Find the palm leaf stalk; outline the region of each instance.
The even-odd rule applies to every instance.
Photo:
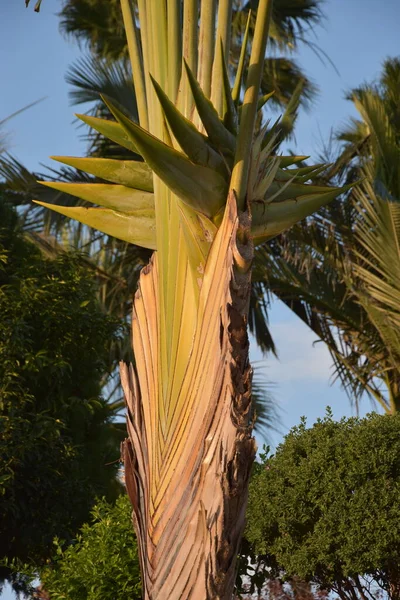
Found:
[[[81,119],[132,152],[132,160],[56,158],[110,183],[80,184],[49,182],[45,185],[97,204],[94,208],[51,206],[54,210],[123,240],[155,250],[149,265],[142,272],[134,303],[132,326],[136,367],[121,364],[121,378],[127,404],[129,437],[123,448],[127,488],[133,507],[134,522],[139,544],[145,599],[231,599],[235,578],[235,562],[244,525],[248,480],[256,446],[251,434],[251,368],[249,362],[247,328],[254,244],[266,241],[333,199],[341,189],[307,185],[303,170],[295,165],[304,158],[275,156],[277,130],[265,128],[254,136],[257,110],[261,110],[260,89],[272,0],[260,0],[244,100],[232,94],[226,61],[229,52],[232,0],[201,0],[138,1],[140,30],[129,1],[122,4],[128,38],[140,124],[133,122],[122,109],[104,98],[115,122],[86,116]],[[133,160],[140,154],[144,161]]]

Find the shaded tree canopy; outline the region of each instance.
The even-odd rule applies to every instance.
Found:
[[[272,576],[292,578],[298,576],[326,590],[335,592],[343,599],[366,595],[368,588],[384,591],[393,599],[400,597],[400,416],[372,414],[363,419],[352,418],[334,422],[329,414],[307,430],[305,418],[300,426],[293,428],[278,448],[276,454],[265,461],[251,481],[246,535],[256,554],[262,557],[265,569]]]
[[[17,213],[0,199],[0,510],[0,558],[40,561],[49,556],[55,535],[65,540],[71,539],[81,524],[86,521],[97,495],[106,495],[109,499],[116,498],[120,488],[116,475],[120,436],[118,428],[112,421],[113,412],[100,393],[108,369],[110,341],[118,339],[120,322],[104,314],[96,301],[94,280],[75,255],[66,253],[53,260],[46,259],[19,229]]]

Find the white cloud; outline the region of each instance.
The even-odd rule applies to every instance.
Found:
[[[326,347],[322,342],[318,342],[315,334],[298,319],[294,318],[287,321],[280,321],[276,323],[271,323],[271,331],[278,351],[279,359],[275,359],[271,354],[266,361],[268,379],[279,384],[304,380],[323,381],[327,383],[331,381],[332,369],[332,359]],[[260,360],[260,356],[255,349],[253,360]]]
[[[268,360],[269,366],[269,375],[271,379],[279,381],[286,380],[294,381],[308,379],[329,381],[332,373],[332,359],[328,350],[322,342],[317,341],[317,336],[298,319],[297,321],[283,322],[278,323],[272,326],[272,332],[278,351],[279,359],[272,358]]]

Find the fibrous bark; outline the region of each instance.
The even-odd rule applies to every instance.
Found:
[[[149,266],[143,270],[134,303],[133,326],[133,343],[137,369],[121,364],[121,377],[127,404],[129,437],[123,447],[127,490],[132,503],[134,522],[138,540],[143,579],[144,598],[154,600],[191,600],[231,599],[234,585],[236,557],[244,525],[248,479],[255,452],[249,419],[252,371],[248,359],[247,317],[251,272],[252,244],[248,235],[249,226],[247,212],[238,217],[233,192],[229,197],[224,217],[208,256],[201,288],[196,330],[179,392],[182,402],[177,403],[176,412],[167,424],[163,419],[159,396],[163,387],[157,379],[159,355],[158,341],[159,333],[158,260],[155,252]]]

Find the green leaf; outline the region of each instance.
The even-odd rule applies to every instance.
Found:
[[[77,119],[78,118],[95,130],[106,137],[136,154],[140,154],[135,146],[119,123],[109,120],[80,114],[76,114]]]
[[[318,164],[313,166],[296,169],[296,180],[300,182],[300,183],[304,183],[310,179],[316,177],[326,170],[331,165],[327,164],[323,164],[319,165]]]
[[[106,234],[130,243],[150,249],[156,250],[155,215],[154,210],[139,210],[129,213],[125,212],[121,212],[107,208],[97,208],[69,207],[50,204],[34,200],[35,203],[59,213],[105,233]]]
[[[243,39],[236,75],[232,92],[232,98],[236,106],[238,105],[239,101],[244,69],[248,40],[250,22],[252,17],[251,10],[249,10],[246,26],[245,33]]]
[[[308,159],[310,157],[308,156],[296,156],[292,155],[294,156],[281,156],[280,159],[280,167],[283,168],[293,165]]]
[[[266,94],[262,96],[258,99],[257,107],[257,111],[260,111],[265,105],[268,101],[274,94],[275,92],[273,91],[271,92]]]
[[[319,164],[300,168],[288,169],[284,169],[279,168],[276,175],[275,179],[278,181],[285,182],[292,180],[297,184],[303,184],[311,178],[317,177],[320,173],[326,170],[329,165],[325,164]]]
[[[209,99],[204,94],[200,86],[186,62],[185,65],[187,75],[194,99],[198,113],[210,139],[211,143],[222,151],[233,154],[235,149],[235,138],[231,132],[226,128],[220,119],[217,112]]]
[[[171,128],[172,132],[182,149],[192,161],[198,164],[222,171],[226,171],[225,163],[222,158],[207,142],[207,138],[199,132],[192,122],[185,118],[184,116],[169,99],[157,82],[151,76],[151,79],[168,123]]]
[[[117,160],[102,158],[85,158],[62,156],[51,156],[52,159],[80,170],[91,174],[102,179],[137,189],[153,192],[153,175],[151,170],[146,163],[138,161]]]
[[[98,184],[76,183],[54,182],[40,182],[41,184],[56,190],[75,196],[103,207],[124,212],[130,212],[134,210],[150,210],[154,211],[154,195],[151,193],[115,184]]]
[[[284,138],[290,136],[293,132],[298,113],[299,108],[305,83],[305,79],[301,79],[298,83],[286,107],[284,114],[283,114],[279,124],[279,128],[281,137]]]
[[[224,48],[221,39],[220,41],[220,57],[222,69],[223,81],[224,111],[224,118],[223,120],[224,124],[229,131],[236,136],[238,124],[238,117],[235,105],[232,98],[232,94],[230,85],[229,76],[224,54]]]
[[[150,167],[163,181],[184,203],[209,217],[213,216],[226,202],[227,184],[221,175],[209,168],[193,163],[184,155],[161,141],[133,122],[107,100],[104,101],[132,139]]]
[[[340,194],[345,192],[355,185],[351,184],[340,188],[315,188],[315,186],[302,186],[310,189],[310,193],[301,197],[269,202],[267,201],[253,201],[251,205],[252,215],[252,234],[255,245],[262,243],[271,239],[291,227],[299,221],[312,214],[323,206],[327,204]],[[312,193],[313,189],[318,189],[318,192]]]
[[[288,184],[288,180],[283,179],[279,180],[279,174],[279,170],[277,176],[269,187],[263,199],[268,203],[274,199],[278,202],[289,200],[297,201],[300,197],[305,196],[325,194],[327,190],[336,191],[336,195],[332,196],[332,199],[341,192],[343,188],[328,188],[325,186],[316,186],[299,183],[296,182],[296,180]]]

